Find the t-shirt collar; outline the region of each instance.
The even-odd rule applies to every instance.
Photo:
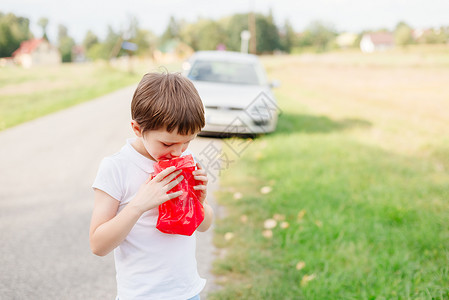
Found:
[[[150,173],[154,172],[154,163],[156,162],[144,156],[137,151],[132,145],[132,143],[137,139],[135,138],[129,138],[131,139],[127,139],[127,143],[126,144],[122,149],[121,151],[135,164],[140,168],[146,172],[150,174]]]

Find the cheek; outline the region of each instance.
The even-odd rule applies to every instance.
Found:
[[[155,157],[155,158],[163,155],[165,150],[164,148],[151,145],[151,143],[146,142],[144,145],[147,151],[151,156]]]
[[[154,150],[156,151],[154,152],[158,152],[154,154],[157,155],[159,158],[166,159],[166,157],[171,155],[172,149],[170,148],[162,147],[158,147],[158,148]]]
[[[166,149],[168,148],[163,147],[158,147],[152,150],[159,156],[159,157],[167,155],[167,154],[171,152],[170,151]]]

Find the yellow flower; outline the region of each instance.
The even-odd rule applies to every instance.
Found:
[[[305,215],[306,213],[306,212],[304,209],[300,211],[297,216],[299,222],[300,221],[301,221]]]
[[[289,227],[289,223],[284,221],[284,222],[281,223],[280,227],[283,229],[285,229]]]
[[[260,192],[263,194],[267,194],[271,192],[272,190],[273,189],[269,186],[265,186],[261,188]]]
[[[302,285],[300,286],[306,286],[308,283],[309,282],[315,279],[316,277],[315,273],[310,275],[304,275],[302,279],[300,284]]]
[[[284,221],[285,219],[285,215],[279,214],[274,214],[273,219],[275,219],[277,221]]]
[[[227,241],[229,241],[234,238],[234,233],[230,232],[228,232],[224,235],[224,239]]]
[[[303,269],[305,266],[306,265],[304,261],[299,261],[296,266],[296,269],[299,270]]]
[[[270,230],[264,230],[263,233],[262,233],[265,238],[272,238],[273,236],[273,232]]]
[[[276,227],[277,225],[277,221],[273,219],[269,219],[265,220],[264,224],[264,228],[267,229],[272,229]]]

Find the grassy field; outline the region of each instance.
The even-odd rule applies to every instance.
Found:
[[[158,69],[148,62],[136,62],[134,64],[134,72],[130,73],[125,68],[113,67],[109,66],[104,63],[64,64],[56,66],[36,67],[25,69],[18,67],[12,67],[0,68],[0,130],[2,130],[39,117],[80,103],[108,93],[123,87],[138,83],[144,73]],[[169,70],[180,68],[177,64],[167,66]]]
[[[210,299],[449,299],[449,49],[410,49],[367,55],[356,53],[335,53],[319,55],[268,57],[263,59],[270,77],[281,80],[282,86],[275,91],[282,110],[277,132],[257,139],[238,157],[224,144],[224,150],[234,161],[222,174],[219,202],[226,207],[226,217],[218,221],[215,242],[221,250],[221,258],[216,261],[214,268],[222,287]]]

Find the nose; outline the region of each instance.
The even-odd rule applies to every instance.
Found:
[[[176,145],[178,146],[174,147],[170,154],[171,154],[172,157],[177,157],[181,156],[182,152],[183,152],[182,149],[182,145]]]

